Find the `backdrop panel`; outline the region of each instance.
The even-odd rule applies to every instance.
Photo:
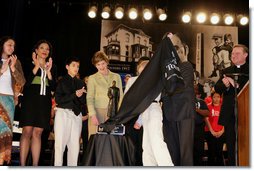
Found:
[[[238,43],[238,27],[230,26],[218,26],[196,25],[176,24],[154,23],[144,23],[129,21],[120,21],[102,20],[101,37],[101,42],[100,49],[104,51],[109,57],[112,62],[122,64],[130,63],[130,65],[137,62],[141,56],[145,56],[152,57],[153,53],[156,49],[163,36],[166,32],[181,33],[190,49],[189,60],[193,65],[196,71],[200,73],[203,78],[209,78],[215,81],[217,81],[219,77],[219,71],[225,67],[227,61],[227,65],[231,65],[230,61],[228,64],[228,59],[230,60],[230,54],[233,45]],[[132,72],[134,70],[130,70],[125,73]]]

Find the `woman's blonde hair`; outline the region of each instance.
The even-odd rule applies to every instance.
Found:
[[[108,57],[103,51],[100,51],[96,52],[92,58],[92,60],[91,60],[93,65],[96,65],[98,62],[103,61],[105,61],[108,65],[109,61]]]

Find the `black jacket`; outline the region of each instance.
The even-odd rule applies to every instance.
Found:
[[[179,121],[187,119],[194,118],[196,114],[195,109],[195,103],[194,82],[194,71],[192,66],[190,62],[184,62],[179,64],[184,81],[185,85],[183,90],[181,91],[177,91],[171,95],[167,93],[163,92],[162,94],[162,98],[163,106],[162,106],[164,117],[169,121]]]
[[[215,91],[221,94],[223,93],[223,102],[219,119],[219,124],[223,125],[224,126],[228,124],[229,123],[234,123],[235,119],[234,114],[234,103],[235,105],[234,96],[235,94],[233,85],[232,87],[231,85],[228,90],[222,82],[223,75],[226,74],[224,75],[235,73],[241,73],[248,74],[245,76],[239,76],[237,83],[239,84],[239,89],[238,87],[237,92],[240,92],[249,79],[248,75],[249,73],[249,65],[246,61],[246,63],[239,68],[238,68],[234,65],[227,68],[222,71],[222,76],[217,82],[215,86]]]

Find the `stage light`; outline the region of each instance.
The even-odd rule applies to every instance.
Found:
[[[105,6],[102,11],[101,15],[103,19],[108,19],[110,16],[110,11],[111,11],[109,7],[110,6]]]
[[[163,21],[167,19],[167,14],[166,14],[164,9],[159,8],[158,10],[157,8],[157,14],[160,21]]]
[[[227,14],[225,15],[224,16],[224,23],[227,25],[231,25],[234,21],[234,19],[232,15],[228,14]]]
[[[97,7],[95,6],[91,6],[89,10],[88,15],[90,18],[95,18],[96,16],[97,11]]]
[[[145,20],[150,20],[152,17],[153,16],[151,10],[147,8],[145,10],[144,8],[143,15],[143,16]]]
[[[203,12],[201,12],[197,14],[196,19],[198,23],[204,23],[206,20],[206,14]]]
[[[248,17],[243,15],[238,15],[237,18],[238,22],[242,25],[247,25],[249,21]]]
[[[115,17],[118,19],[122,19],[124,15],[124,9],[121,7],[117,7],[115,11]]]
[[[138,15],[137,10],[136,8],[131,8],[129,11],[129,18],[133,20],[137,18]]]
[[[244,16],[244,18],[243,16],[240,20],[240,24],[242,25],[244,25],[248,24],[249,20],[248,18]]]
[[[211,23],[214,24],[218,24],[220,20],[220,16],[216,13],[212,13],[210,20]]]
[[[197,23],[204,24],[204,23],[208,24],[209,21],[207,21],[209,18],[211,26],[212,25],[216,25],[224,23],[223,22],[227,25],[237,24],[243,26],[248,25],[249,21],[249,16],[245,14],[237,14],[229,13],[225,14],[224,12],[215,11],[218,13],[210,13],[208,19],[208,15],[204,12],[205,11],[197,13],[194,11],[197,15],[195,15]],[[159,6],[161,7],[141,6],[135,5],[131,4],[133,5],[129,5],[128,13],[129,19],[133,20],[137,19],[138,15],[142,15],[143,13],[143,20],[149,20],[153,18],[151,17],[153,17],[155,10],[158,17],[158,20],[163,21],[167,20],[167,7],[165,7]],[[102,4],[102,9],[98,7],[98,3],[90,3],[89,6],[88,16],[91,18],[95,18],[100,9],[101,11],[101,17],[104,19],[108,19],[110,16],[111,11],[114,7],[114,14],[116,19],[123,19],[126,10],[125,5],[117,3],[118,4],[110,4],[106,3]],[[191,11],[185,11],[185,9],[181,18],[183,23],[191,23],[194,18],[194,12],[192,15]],[[142,8],[143,10],[142,14],[137,10],[140,9]],[[224,13],[223,15],[221,14]]]
[[[189,23],[191,19],[191,13],[189,12],[185,12],[182,17],[182,21],[185,23]]]

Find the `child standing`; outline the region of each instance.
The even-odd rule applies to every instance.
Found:
[[[205,135],[204,128],[205,125],[204,118],[209,116],[210,113],[206,104],[202,99],[200,99],[201,94],[200,94],[198,89],[198,85],[194,85],[194,89],[196,96],[195,103],[196,101],[196,107],[195,124],[194,139],[193,154],[193,158],[194,166],[202,166],[203,164],[204,146]]]
[[[158,95],[158,96],[151,104],[139,117],[134,126],[135,129],[140,129],[142,125],[143,127],[143,135],[142,146],[143,150],[142,157],[143,166],[174,166],[166,143],[165,144],[162,129],[162,111],[160,103],[161,94]],[[142,57],[138,63],[137,70],[139,75],[144,69],[149,61],[144,57]],[[126,93],[138,78],[138,76],[136,77],[131,77],[128,82],[126,86],[125,93]]]
[[[55,166],[62,166],[63,162],[63,153],[67,144],[68,149],[67,158],[67,166],[77,166],[79,151],[80,144],[79,142],[82,126],[82,106],[85,102],[85,97],[84,93],[85,93],[84,85],[83,81],[77,78],[76,76],[79,70],[79,66],[80,64],[79,59],[73,57],[66,60],[66,67],[68,74],[63,77],[59,83],[56,90],[56,96],[55,94],[57,106],[54,128],[55,134]]]
[[[223,137],[224,133],[224,128],[223,126],[218,124],[219,116],[220,116],[221,104],[221,95],[218,93],[215,92],[211,94],[212,100],[212,104],[208,105],[208,110],[209,108],[210,113],[209,117],[206,117],[205,120],[207,126],[209,131],[207,135],[208,151],[208,161],[209,165],[214,166],[220,166],[224,165],[223,160],[223,145],[224,141]]]

